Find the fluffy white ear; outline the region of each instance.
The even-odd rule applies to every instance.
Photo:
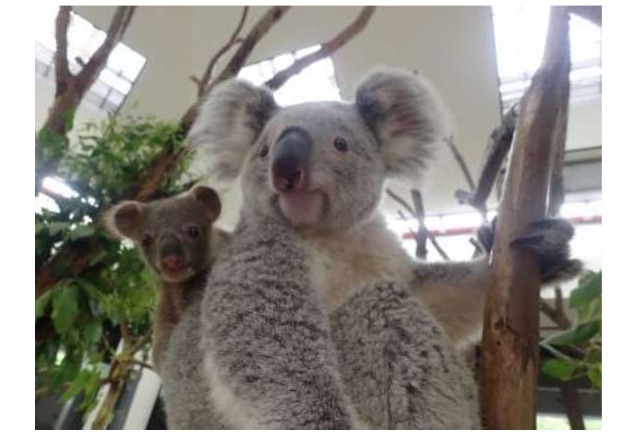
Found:
[[[196,159],[204,164],[209,175],[221,181],[235,179],[238,175],[245,157],[259,135],[267,121],[273,116],[277,107],[271,91],[263,87],[257,87],[243,80],[231,79],[216,86],[203,103],[196,119],[187,137],[187,141],[190,147],[194,147],[197,155]]]
[[[120,239],[127,238],[133,239],[137,234],[144,219],[144,212],[145,204],[134,201],[124,201],[107,210],[102,217],[102,223],[113,236]]]
[[[360,115],[372,130],[379,142],[389,176],[394,177],[415,177],[425,170],[437,147],[442,144],[447,130],[445,111],[438,96],[429,83],[417,75],[406,71],[386,70],[372,73],[361,82],[356,91],[356,107]]]

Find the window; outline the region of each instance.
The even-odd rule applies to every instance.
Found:
[[[520,99],[541,61],[545,43],[549,16],[549,6],[529,5],[506,5],[493,7],[493,20],[502,107],[505,112]],[[601,94],[601,28],[582,18],[572,14],[570,20],[570,44],[572,69],[570,74],[572,99],[588,99]]]
[[[285,106],[311,101],[341,100],[340,92],[335,79],[334,65],[330,57],[325,57],[308,66],[299,73],[291,78],[279,89],[273,93],[278,105]],[[271,78],[277,73],[287,68],[297,59],[319,50],[321,46],[317,45],[289,53],[286,53],[264,61],[244,67],[237,76],[257,85],[261,85]]]
[[[110,114],[117,110],[121,105],[141,71],[146,61],[144,57],[120,42],[112,52],[105,67],[86,95],[83,101],[100,110]],[[106,33],[96,28],[89,22],[76,14],[72,12],[68,33],[68,55],[69,67],[72,74],[76,74],[81,68],[82,62],[87,62],[90,57],[105,39]],[[56,47],[55,34],[55,20],[58,8],[44,7],[44,10],[37,14],[40,20],[36,35],[35,50],[35,64],[36,76],[53,82],[55,78],[55,72],[54,59]]]

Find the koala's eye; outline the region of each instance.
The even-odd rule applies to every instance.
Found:
[[[194,225],[191,225],[187,227],[186,231],[188,236],[195,239],[199,237],[200,235],[200,230],[198,226]]]
[[[268,145],[266,144],[260,148],[259,155],[260,158],[264,158],[268,155],[269,149]]]
[[[154,241],[153,237],[151,233],[145,232],[142,236],[141,242],[142,246],[150,246],[153,242]]]
[[[348,144],[346,140],[344,138],[340,137],[336,137],[333,144],[334,144],[335,149],[339,151],[344,153],[344,152],[348,151]]]

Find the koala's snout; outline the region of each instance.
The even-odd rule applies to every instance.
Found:
[[[182,269],[185,265],[185,256],[183,248],[178,238],[174,236],[166,236],[161,240],[160,253],[160,260],[162,268],[173,271]]]
[[[290,128],[284,131],[273,147],[271,170],[272,182],[275,189],[279,192],[286,192],[299,190],[303,188],[306,174],[307,174],[313,146],[311,137],[307,132],[299,128]]]

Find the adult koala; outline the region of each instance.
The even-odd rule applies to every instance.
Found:
[[[215,176],[230,179],[240,177],[244,201],[234,246],[242,248],[215,265],[201,309],[203,348],[215,405],[234,426],[271,427],[352,427],[359,422],[348,405],[350,399],[364,425],[379,428],[479,428],[478,410],[474,382],[444,332],[426,309],[414,303],[406,290],[414,269],[393,234],[387,232],[381,217],[375,215],[386,177],[412,174],[423,168],[444,133],[444,117],[437,98],[425,81],[409,73],[389,71],[372,74],[359,86],[355,103],[317,102],[278,109],[270,91],[234,79],[218,86],[204,104],[188,138],[205,153]],[[301,308],[311,307],[308,318],[293,317],[286,322],[320,340],[301,349],[295,345],[305,339],[278,338],[284,361],[305,364],[297,368],[277,369],[274,375],[265,360],[275,355],[256,338],[231,341],[234,327],[256,324],[269,333],[272,329],[258,315],[268,306],[274,326],[282,327],[281,312],[287,313],[289,301],[278,300],[292,292],[303,297],[295,304]],[[340,377],[333,374],[333,352],[327,344],[318,308],[331,311],[331,339],[337,350]],[[220,350],[237,355],[230,361],[220,360]],[[316,347],[320,347],[319,363],[308,361]],[[246,277],[263,278],[258,286]],[[343,397],[341,384],[346,385],[347,398]],[[225,289],[223,300],[215,289]],[[227,336],[228,342],[217,341],[221,335]],[[314,308],[316,298],[324,304]],[[282,384],[278,395],[275,384]]]
[[[467,262],[423,263],[409,257],[376,209],[382,195],[383,182],[388,178],[410,178],[425,171],[430,160],[446,134],[445,116],[438,98],[429,85],[418,76],[399,71],[380,71],[370,75],[357,87],[355,103],[315,102],[284,108],[277,108],[270,90],[233,80],[217,86],[204,105],[190,133],[191,142],[199,147],[200,160],[210,164],[209,174],[220,181],[236,179],[243,171],[243,191],[246,202],[255,203],[256,208],[297,228],[313,254],[312,279],[326,306],[332,310],[341,307],[351,293],[382,278],[398,280],[409,286],[410,294],[426,305],[456,346],[461,347],[478,338],[483,322],[485,289],[489,278],[486,257]],[[581,262],[569,258],[569,242],[573,235],[573,227],[564,220],[545,220],[532,223],[529,233],[513,241],[538,253],[543,282],[548,283],[573,277],[581,270]],[[492,230],[483,228],[482,241],[491,246]]]

